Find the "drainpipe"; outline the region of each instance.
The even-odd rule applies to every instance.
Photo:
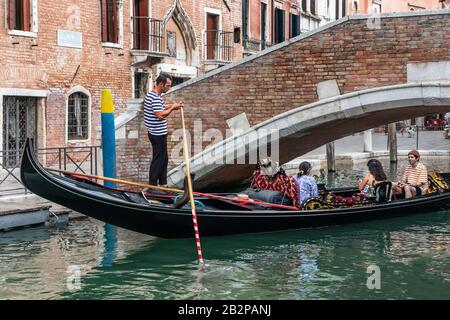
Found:
[[[242,42],[244,49],[246,48],[246,44],[247,40],[246,41],[247,35],[247,22],[246,18],[247,14],[247,0],[242,0]]]

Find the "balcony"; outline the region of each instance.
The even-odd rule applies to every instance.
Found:
[[[162,58],[168,55],[164,45],[165,33],[163,29],[162,21],[148,17],[138,16],[134,16],[132,20],[133,29],[132,34],[132,48],[131,53],[138,62],[144,58],[144,61],[147,57]]]
[[[245,53],[250,54],[257,53],[255,52],[261,51],[273,45],[268,41],[264,41],[259,39],[251,38],[244,38],[243,43],[243,45]]]
[[[321,18],[315,15],[308,13],[302,12],[300,15],[300,23],[301,33],[310,31],[316,29],[320,26]]]
[[[216,30],[205,30],[204,35],[203,44],[204,42],[204,53],[203,55],[205,65],[211,65],[220,66],[231,62],[233,58],[233,32],[228,31]]]

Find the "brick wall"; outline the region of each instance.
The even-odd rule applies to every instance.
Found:
[[[101,144],[96,135],[96,129],[100,124],[100,103],[101,89],[112,89],[117,118],[127,107],[128,102],[132,97],[130,19],[132,0],[123,0],[123,48],[104,47],[101,42],[100,4],[98,0],[64,0],[58,1],[38,0],[38,31],[36,37],[9,35],[6,28],[6,1],[0,1],[0,87],[3,91],[3,95],[7,95],[10,89],[23,89],[46,90],[48,94],[45,105],[45,129],[46,141],[40,146],[45,147],[76,146]],[[162,1],[151,1],[153,19],[164,19],[176,1],[182,6],[194,28],[198,56],[194,60],[198,62],[199,75],[203,72],[202,59],[202,32],[205,28],[205,7],[221,11],[222,18],[222,30],[229,31],[241,26],[241,1],[229,0],[205,0],[197,1],[183,0]],[[79,86],[87,90],[91,97],[91,132],[89,141],[66,143],[65,133],[67,110],[67,95],[74,88]],[[120,176],[124,166],[126,174],[132,177],[148,170],[149,147],[143,126],[133,121],[126,126],[127,134],[131,131],[140,130],[145,141],[141,147],[135,148],[137,141],[132,139],[117,140],[118,171]],[[57,45],[57,30],[68,30],[82,33],[82,49],[62,47]],[[242,58],[242,48],[240,44],[233,44],[233,60]],[[138,165],[129,165],[129,159],[135,159],[136,163],[142,163],[143,169]],[[151,59],[149,66],[155,61]],[[43,128],[39,128],[39,132],[43,132]]]
[[[222,30],[232,32],[235,27],[241,27],[241,1],[229,0],[225,1],[221,0],[176,0],[172,1],[152,1],[152,14],[155,19],[163,20],[177,1],[189,18],[191,24],[192,24],[195,34],[196,45],[198,49],[198,57],[195,58],[199,62],[197,66],[200,75],[205,72],[205,67],[202,58],[204,43],[203,38],[203,32],[206,28],[206,17],[205,10],[210,9],[214,12],[220,12],[221,20]],[[242,56],[242,45],[239,43],[233,43],[233,60],[239,60]]]
[[[100,101],[100,91],[106,87],[112,90],[115,102],[116,109],[119,113],[126,108],[127,100],[131,98],[131,83],[130,56],[125,52],[129,50],[129,14],[129,1],[123,1],[124,23],[124,30],[123,49],[103,47],[101,43],[99,1],[94,0],[60,1],[50,1],[38,0],[38,32],[35,38],[8,35],[5,26],[5,1],[0,1],[0,70],[3,74],[0,81],[0,88],[39,89],[49,90],[46,107],[46,124],[47,136],[46,147],[65,146],[66,95],[73,87],[82,86],[91,93],[91,113],[92,119],[91,140],[83,143],[78,143],[74,145],[88,145],[96,143],[95,128],[99,125]],[[83,49],[79,49],[57,46],[57,33],[59,29],[82,32]],[[25,70],[20,74],[15,70]]]
[[[383,18],[380,29],[368,29],[367,20],[352,19],[301,40],[240,64],[176,90],[166,96],[167,101],[184,100],[187,126],[191,131],[195,120],[202,119],[203,131],[213,128],[220,129],[224,135],[226,120],[246,111],[250,124],[254,125],[281,113],[317,100],[316,84],[326,80],[337,79],[342,94],[359,90],[398,84],[407,82],[406,67],[408,62],[418,62],[450,60],[450,17],[448,10],[445,14],[403,16]],[[182,126],[178,114],[174,114],[169,121],[170,132]],[[169,150],[179,142],[169,140]],[[141,136],[146,142],[147,137]]]

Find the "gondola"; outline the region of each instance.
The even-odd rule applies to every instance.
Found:
[[[21,162],[21,178],[24,185],[35,194],[56,203],[104,222],[141,233],[163,238],[185,238],[194,237],[191,209],[187,206],[174,206],[174,195],[166,194],[148,194],[111,188],[72,176],[55,174],[46,169],[38,162],[30,142],[27,140]],[[295,211],[258,205],[244,204],[230,200],[196,196],[199,231],[201,236],[220,236],[247,233],[275,232],[283,230],[322,227],[403,216],[421,213],[428,213],[450,208],[450,174],[439,174],[432,193],[407,200],[403,199],[395,200],[384,203],[376,203],[371,199],[366,199],[365,203],[348,206],[328,203],[323,199],[314,199],[302,210]],[[353,192],[348,189],[325,190],[327,194],[346,196]]]

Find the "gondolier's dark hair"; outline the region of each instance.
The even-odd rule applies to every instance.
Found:
[[[161,82],[164,86],[169,78],[170,81],[171,80],[172,80],[171,76],[169,74],[162,72],[161,72],[157,78],[156,79],[156,85],[159,85]]]

